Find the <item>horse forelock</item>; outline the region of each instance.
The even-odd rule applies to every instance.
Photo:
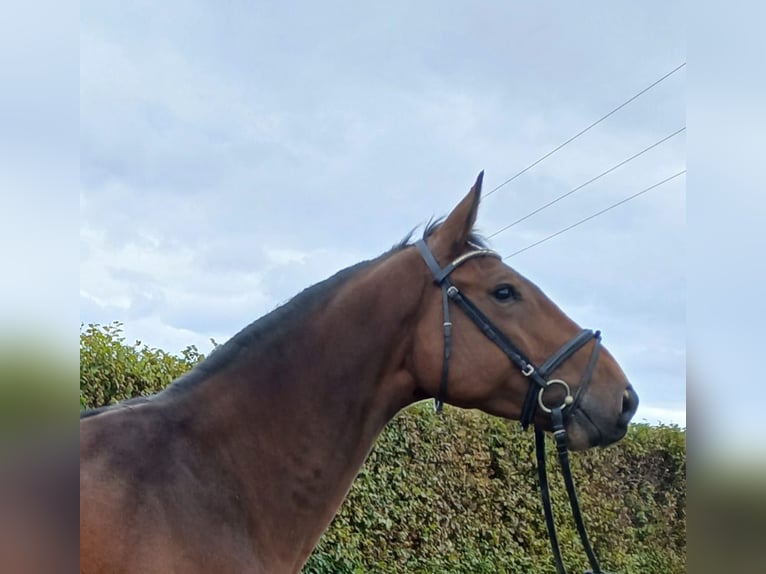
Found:
[[[422,237],[425,241],[434,234],[444,222],[445,218],[444,216],[441,217],[433,217],[425,224]],[[467,243],[475,248],[485,249],[489,248],[488,240],[477,231],[473,230],[467,239]],[[409,231],[403,239],[392,248],[392,251],[398,251],[413,245],[412,239],[417,227]]]

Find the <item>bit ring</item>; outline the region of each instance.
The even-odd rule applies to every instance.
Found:
[[[574,399],[571,394],[571,391],[568,384],[564,381],[560,379],[552,379],[546,382],[546,386],[540,389],[538,395],[538,405],[543,412],[550,413],[554,410],[545,405],[543,399],[543,393],[550,385],[558,384],[564,387],[566,394],[560,408],[561,409],[565,408],[573,403]]]

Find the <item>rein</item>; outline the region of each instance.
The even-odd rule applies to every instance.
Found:
[[[550,415],[559,460],[576,526],[591,567],[585,574],[604,574],[587,537],[570,469],[565,420],[574,410],[590,383],[599,353],[601,336],[599,331],[583,330],[560,348],[538,368],[535,364],[494,325],[479,308],[452,283],[449,276],[460,265],[471,258],[489,256],[501,259],[500,255],[489,249],[476,249],[462,255],[444,267],[439,265],[425,242],[421,238],[415,245],[432,273],[436,284],[441,288],[443,307],[444,357],[440,387],[435,402],[435,412],[442,412],[447,390],[451,349],[452,323],[450,319],[450,301],[459,306],[485,336],[498,346],[520,372],[531,381],[524,400],[520,421],[524,431],[532,423],[538,408]],[[558,574],[567,574],[562,559],[554,522],[547,477],[545,453],[545,439],[543,430],[535,424],[535,444],[542,503],[552,551]],[[596,340],[593,351],[574,398],[567,382],[561,379],[548,379],[549,375],[592,339]],[[554,407],[545,406],[544,393],[547,388],[556,385],[562,386],[566,394],[561,405]]]

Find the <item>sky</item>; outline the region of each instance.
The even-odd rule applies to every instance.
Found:
[[[191,343],[209,353],[211,337],[220,343],[306,287],[355,262],[377,256],[432,216],[446,215],[465,194],[482,168],[488,192],[686,60],[682,3],[422,2],[229,2],[81,2],[80,19],[80,320],[84,323],[123,322],[125,337],[176,353]],[[505,261],[535,282],[580,325],[603,330],[604,343],[619,361],[642,398],[635,420],[686,425],[686,181],[683,175],[572,230]],[[686,125],[685,67],[593,129],[482,201],[478,230],[487,236]],[[681,133],[635,160],[490,240],[492,248],[507,256],[686,168],[685,133]]]

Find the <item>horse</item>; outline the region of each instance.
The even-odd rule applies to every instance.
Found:
[[[415,402],[431,398],[458,408],[475,409],[551,431],[551,413],[565,410],[566,442],[572,451],[608,445],[623,438],[639,400],[625,373],[593,332],[583,330],[529,280],[503,262],[474,231],[484,172],[447,217],[427,225],[423,238],[413,243],[409,238],[377,258],[354,265],[301,292],[284,305],[250,324],[159,394],[80,413],[80,567],[82,573],[251,573],[286,574],[299,572],[339,508],[380,432],[396,413]]]

